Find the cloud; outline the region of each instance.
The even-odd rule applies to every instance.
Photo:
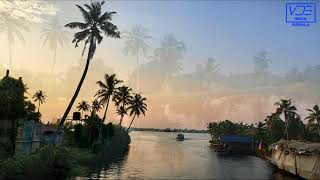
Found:
[[[42,23],[47,20],[46,19],[48,15],[51,16],[55,16],[57,11],[59,10],[58,8],[51,4],[47,2],[43,1],[30,0],[26,1],[14,0],[2,0],[4,1],[0,1],[0,13],[7,13],[11,15],[12,17],[17,18],[17,19],[22,18],[28,21],[38,23]]]

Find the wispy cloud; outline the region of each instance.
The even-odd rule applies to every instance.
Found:
[[[0,13],[9,13],[12,17],[17,18],[22,18],[28,21],[32,22],[41,23],[45,21],[47,16],[55,16],[57,11],[60,10],[52,4],[49,3],[44,1],[30,0],[25,1],[15,0],[3,0],[1,1],[0,2]]]

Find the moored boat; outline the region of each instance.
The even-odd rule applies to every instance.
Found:
[[[319,179],[320,175],[320,143],[310,143],[298,141],[289,141],[281,140],[271,145],[272,150],[271,159],[271,163],[275,165],[280,169],[307,179]]]
[[[184,139],[184,135],[180,133],[179,133],[176,138],[177,141],[183,141]]]

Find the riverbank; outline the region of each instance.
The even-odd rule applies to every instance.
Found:
[[[130,137],[126,131],[123,128],[119,127],[115,128],[114,135],[104,141],[104,143],[100,145],[96,145],[91,148],[82,148],[67,146],[46,146],[39,150],[38,153],[31,155],[24,155],[16,156],[0,161],[0,179],[51,179],[65,179],[70,177],[83,176],[87,176],[106,164],[112,162],[113,159],[122,155],[127,150],[130,143],[131,142]]]

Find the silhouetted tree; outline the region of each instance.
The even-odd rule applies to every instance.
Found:
[[[305,109],[311,113],[304,119],[308,120],[308,124],[310,125],[312,124],[316,124],[318,130],[318,134],[320,138],[320,110],[318,105],[316,105],[312,108],[314,109]]]
[[[92,103],[92,107],[91,105],[92,110],[92,114],[95,114],[99,112],[102,108],[101,104],[96,98]]]
[[[141,114],[145,115],[145,113],[147,110],[147,104],[145,102],[147,99],[143,97],[139,94],[134,94],[134,95],[131,99],[129,103],[129,105],[128,109],[130,112],[130,116],[134,115],[128,128],[127,130],[128,132],[130,128],[135,118],[135,117],[139,117]]]
[[[78,111],[81,111],[82,113],[83,116],[84,114],[84,113],[90,110],[90,106],[86,100],[82,100],[78,105],[77,107]]]
[[[95,95],[99,101],[99,102],[101,105],[105,105],[105,111],[103,116],[102,123],[104,123],[107,115],[107,112],[110,100],[112,100],[111,97],[115,95],[117,87],[118,84],[122,82],[122,81],[117,79],[115,74],[110,75],[106,74],[105,75],[105,83],[101,81],[98,81],[97,84],[99,85],[100,89]],[[99,140],[101,140],[102,136],[102,126],[101,124],[99,135]]]
[[[291,99],[285,100],[287,99],[281,99],[280,101],[275,103],[275,104],[277,107],[276,113],[280,115],[281,114],[283,113],[284,115],[285,120],[286,134],[287,140],[289,140],[289,133],[288,129],[289,121],[288,123],[289,119],[289,114],[296,114],[296,112],[294,112],[298,109],[297,108],[291,104]]]
[[[72,42],[75,43],[75,47],[78,47],[79,42],[85,41],[84,48],[82,54],[82,56],[86,48],[87,44],[89,44],[89,49],[87,58],[85,68],[79,83],[73,96],[63,116],[60,121],[58,129],[60,130],[62,128],[67,116],[69,113],[80,91],[82,85],[86,76],[89,66],[90,62],[94,55],[96,49],[96,45],[101,43],[103,39],[102,32],[107,36],[111,37],[120,38],[120,33],[115,25],[111,23],[112,17],[116,12],[106,12],[102,14],[101,8],[104,3],[104,1],[100,2],[93,2],[89,5],[87,4],[83,5],[88,9],[86,10],[82,7],[78,5],[77,6],[82,14],[85,22],[73,22],[64,26],[71,28],[78,28],[82,31],[75,33],[74,38]]]
[[[125,45],[124,50],[125,55],[129,55],[136,56],[137,62],[137,90],[139,93],[140,89],[140,55],[141,55],[145,56],[148,48],[149,48],[148,43],[147,45],[146,40],[153,38],[149,35],[149,30],[141,25],[134,25],[132,28],[131,32],[125,31],[127,32],[124,32],[125,41]]]
[[[117,114],[121,116],[120,117],[119,125],[123,124],[122,123],[123,118],[126,113],[127,115],[126,109],[125,107],[129,104],[131,97],[131,93],[132,89],[126,86],[122,86],[118,88],[117,87],[116,93],[114,97],[115,104],[117,107]]]
[[[119,126],[120,125],[121,127],[122,121],[124,116],[127,115],[127,109],[123,106],[122,105],[118,107],[116,111],[116,114],[120,116]]]
[[[38,90],[33,96],[34,102],[37,102],[38,100],[38,111],[39,113],[40,105],[44,103],[47,96],[46,95],[44,91],[40,90]]]
[[[54,71],[55,66],[56,62],[56,55],[58,46],[59,46],[63,47],[64,45],[69,39],[68,37],[70,33],[67,31],[63,30],[63,27],[60,23],[58,19],[53,19],[48,25],[49,27],[44,29],[41,38],[44,38],[44,42],[43,43],[44,45],[48,44],[49,48],[53,51],[53,59],[51,69],[51,73],[55,72]]]

